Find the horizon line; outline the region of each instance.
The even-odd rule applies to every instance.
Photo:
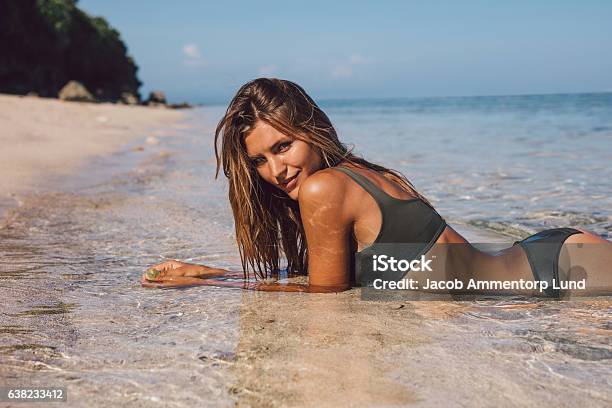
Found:
[[[358,101],[394,100],[421,99],[449,99],[472,98],[501,97],[522,97],[545,96],[581,95],[590,94],[612,94],[612,90],[607,90],[603,91],[590,91],[568,92],[531,93],[503,94],[483,94],[461,95],[433,96],[393,96],[385,97],[377,96],[355,97],[336,97],[315,99],[315,101],[320,102]],[[223,102],[219,101],[209,102],[199,101],[193,103],[212,106],[227,103],[232,99],[229,97]]]

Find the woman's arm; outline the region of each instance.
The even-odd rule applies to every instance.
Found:
[[[243,278],[241,273],[201,265],[187,264],[174,268],[166,268],[153,278],[144,274],[141,282],[144,287],[177,287],[203,285],[212,286],[238,287],[251,290],[320,293],[330,293],[343,291],[350,288],[350,259],[351,255],[350,242],[351,230],[354,219],[345,201],[346,193],[346,184],[344,180],[335,176],[324,169],[311,176],[300,185],[299,198],[300,211],[305,232],[308,251],[308,270],[309,284],[227,281],[226,277]]]
[[[268,292],[295,292],[318,293],[329,293],[340,292],[349,289],[349,285],[339,286],[323,286],[307,285],[296,283],[282,283],[276,282],[272,283],[260,282],[231,281],[216,279],[213,277],[206,279],[198,278],[187,276],[170,276],[157,280],[150,280],[143,274],[140,282],[143,287],[148,288],[174,288],[194,286],[210,286],[238,288],[250,290],[258,290]],[[236,272],[225,271],[229,274],[235,274]],[[218,273],[217,277],[221,276]]]
[[[334,174],[327,170],[322,170],[312,175],[300,185],[299,198],[300,213],[305,232],[308,251],[308,266],[309,284],[318,288],[346,288],[350,288],[351,250],[350,241],[354,215],[346,201],[347,191],[347,184],[345,179]]]

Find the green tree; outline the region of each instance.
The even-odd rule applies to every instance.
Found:
[[[33,91],[42,96],[56,96],[59,90],[70,80],[76,80],[82,83],[101,100],[115,101],[120,98],[122,92],[130,92],[139,97],[138,89],[141,84],[137,77],[137,66],[129,55],[119,33],[109,25],[104,18],[90,16],[78,8],[76,0],[0,0],[0,86],[0,92],[23,94]]]

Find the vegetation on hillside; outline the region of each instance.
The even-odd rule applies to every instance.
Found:
[[[117,30],[113,29],[104,18],[90,16],[77,7],[77,0],[0,0],[0,92],[19,94],[35,92],[41,96],[55,97],[60,89],[70,80],[80,81],[99,100],[117,101],[123,92],[128,92],[140,97],[138,90],[141,84],[136,74],[138,68],[131,57],[127,55],[127,50]]]

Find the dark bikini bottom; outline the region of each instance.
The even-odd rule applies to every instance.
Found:
[[[565,240],[571,235],[580,233],[582,232],[572,228],[556,228],[542,231],[528,237],[520,241],[516,241],[514,245],[518,244],[525,250],[535,281],[548,281],[548,286],[545,292],[548,297],[559,297],[561,290],[553,288],[553,278],[559,287],[559,278],[558,265],[561,248]]]

